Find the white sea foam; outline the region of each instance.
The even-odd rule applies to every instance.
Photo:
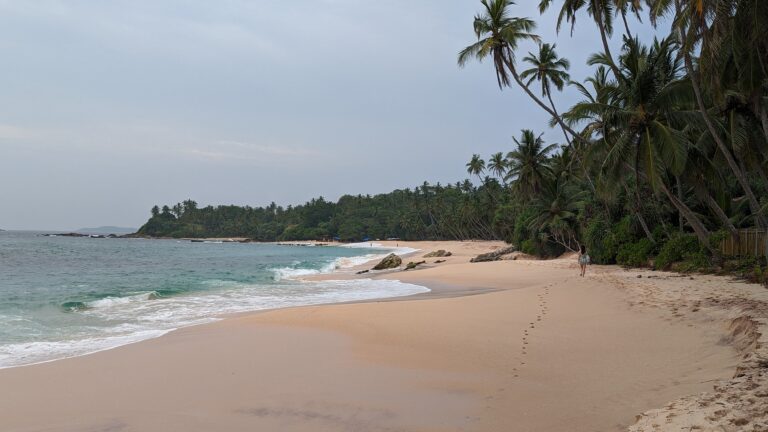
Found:
[[[0,345],[0,369],[17,366],[41,363],[61,359],[74,357],[106,350],[133,343],[161,336],[173,330],[173,328],[159,330],[142,330],[122,335],[103,337],[85,338],[76,340],[58,341],[46,341]]]
[[[386,246],[380,243],[370,242],[364,242],[360,243],[352,243],[339,246],[341,247],[359,249],[363,249],[368,248],[372,249],[385,250],[389,253],[394,253],[399,256],[404,255],[411,253],[417,252],[421,249],[417,249],[408,247],[396,247]]]
[[[153,292],[142,293],[130,296],[118,297],[108,297],[101,299],[85,303],[88,308],[106,308],[113,307],[129,303],[150,300],[157,298],[157,292],[151,291]]]
[[[220,289],[203,293],[165,298],[156,298],[149,292],[121,298],[106,298],[89,303],[90,308],[75,313],[113,323],[110,327],[93,328],[90,334],[82,334],[75,340],[50,340],[0,345],[0,368],[32,364],[93,353],[160,336],[178,328],[214,321],[225,314],[308,305],[404,296],[427,292],[428,288],[391,280],[354,279],[310,282],[300,281],[288,281],[277,284],[253,285],[233,283],[222,284]],[[210,284],[216,286],[215,281]]]

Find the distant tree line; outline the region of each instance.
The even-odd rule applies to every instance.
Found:
[[[505,235],[503,214],[497,214],[497,201],[502,194],[501,185],[493,179],[478,187],[467,181],[451,185],[425,183],[413,189],[405,189],[377,195],[344,195],[335,203],[321,197],[300,205],[283,207],[272,203],[265,207],[236,206],[232,205],[199,207],[195,201],[187,200],[171,206],[152,207],[150,220],[138,230],[138,234],[157,237],[246,237],[259,241],[324,240],[336,238],[343,241],[360,241],[364,239],[381,239],[393,237],[412,240],[498,239]]]

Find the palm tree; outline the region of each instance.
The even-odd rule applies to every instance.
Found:
[[[527,56],[523,58],[523,61],[529,63],[532,67],[526,70],[521,73],[521,78],[527,79],[526,85],[530,86],[534,80],[541,82],[541,91],[542,95],[548,98],[552,111],[559,115],[551,95],[553,85],[560,92],[570,79],[568,72],[571,63],[566,59],[558,57],[555,50],[556,46],[545,43],[539,45],[539,50],[537,54],[529,52]],[[570,145],[571,141],[565,128],[562,128],[566,141]]]
[[[558,124],[574,136],[579,136],[563,122],[560,116],[535,95],[522,80],[515,66],[515,52],[520,42],[530,40],[538,42],[540,38],[532,32],[535,28],[535,22],[529,18],[513,17],[509,16],[509,8],[516,3],[511,0],[480,0],[485,9],[482,14],[475,16],[473,27],[478,40],[461,51],[458,56],[458,63],[461,68],[472,58],[482,61],[488,57],[492,59],[499,88],[509,87],[512,79],[537,104],[555,119]]]
[[[706,102],[698,69],[694,64],[693,54],[700,42],[702,46],[702,55],[707,57],[707,61],[713,61],[724,51],[729,53],[731,44],[719,45],[727,35],[749,33],[755,35],[747,46],[740,46],[740,50],[758,58],[766,56],[768,44],[765,40],[765,33],[768,23],[765,19],[767,9],[765,0],[749,0],[743,1],[699,0],[688,2],[665,0],[652,0],[651,5],[651,15],[652,21],[674,8],[675,18],[673,25],[681,45],[681,52],[694,94],[696,105],[709,132],[745,194],[753,215],[759,227],[768,227],[768,223],[744,170],[738,163],[722,136],[717,123],[710,113]],[[734,22],[740,8],[747,18],[735,32]],[[763,67],[752,68],[747,75],[752,75],[755,70],[765,70],[765,63],[759,60]],[[768,137],[768,113],[763,126]]]
[[[588,13],[593,19],[598,27],[602,42],[606,64],[610,67],[617,79],[619,79],[620,74],[617,66],[613,60],[608,40],[613,31],[613,16],[612,11],[616,6],[612,0],[564,0],[558,17],[557,26],[558,33],[564,20],[570,23],[572,33],[575,26],[577,12],[586,6]],[[554,0],[540,0],[539,8],[542,13],[546,11],[550,6]]]
[[[551,174],[548,164],[548,154],[558,146],[554,144],[546,146],[540,135],[536,136],[532,130],[522,130],[521,139],[513,138],[517,146],[517,149],[508,153],[507,158],[509,168],[507,179],[513,180],[515,189],[519,192],[522,197],[530,199],[534,197],[541,189],[544,182],[545,178]]]
[[[502,152],[498,152],[491,155],[489,159],[487,167],[489,171],[499,178],[503,179],[505,173],[507,168],[507,164]]]
[[[541,232],[546,233],[550,240],[563,246],[572,251],[577,250],[579,246],[577,228],[577,216],[584,203],[586,192],[575,187],[565,179],[552,177],[547,179],[531,203],[535,215],[528,225],[530,229]]]
[[[481,174],[485,172],[485,161],[477,154],[473,154],[471,160],[466,164],[467,172],[471,175],[475,175],[482,180]]]
[[[699,238],[701,244],[713,251],[709,243],[709,232],[696,213],[666,185],[668,175],[677,176],[682,174],[686,165],[689,142],[682,129],[700,119],[693,110],[693,96],[688,82],[680,79],[681,64],[675,56],[675,42],[669,38],[658,41],[649,49],[641,45],[637,39],[627,39],[620,61],[621,80],[609,84],[611,97],[603,101],[586,101],[573,107],[570,117],[589,118],[595,116],[601,117],[605,129],[610,131],[609,139],[602,141],[607,145],[603,167],[607,171],[629,173],[634,172],[635,178],[645,180],[654,191],[661,191],[689,224]]]

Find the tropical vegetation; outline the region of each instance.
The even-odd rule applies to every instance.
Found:
[[[718,244],[727,236],[737,239],[744,228],[768,229],[768,0],[540,0],[539,11],[557,10],[557,29],[566,23],[572,32],[577,20],[587,17],[602,42],[586,61],[592,74],[579,83],[570,75],[571,61],[559,55],[556,44],[541,40],[534,19],[515,16],[518,5],[512,0],[480,0],[481,10],[472,22],[476,39],[457,54],[460,67],[474,61],[491,63],[497,86],[522,90],[513,101],[519,104],[522,95],[551,119],[539,129],[516,131],[509,147],[487,157],[474,153],[465,167],[471,179],[452,185],[429,185],[373,196],[344,196],[334,203],[318,198],[303,205],[284,208],[274,205],[258,208],[227,206],[199,208],[191,201],[155,210],[152,217],[139,233],[160,236],[247,236],[258,240],[399,238],[410,239],[504,239],[527,253],[551,257],[586,245],[595,262],[667,267],[678,261],[696,269],[723,262]],[[631,22],[650,22],[655,35],[644,39],[632,32]],[[577,92],[580,100],[566,107],[556,103],[565,88]],[[542,132],[553,127],[562,142],[546,142]],[[621,37],[621,50],[612,51],[611,40]],[[522,46],[537,47],[523,54]]]

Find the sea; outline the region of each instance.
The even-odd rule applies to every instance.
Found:
[[[373,243],[348,245],[343,247],[327,246],[308,247],[253,243],[219,242],[194,242],[177,240],[122,239],[50,236],[35,232],[0,232],[0,368],[15,367],[83,355],[157,337],[182,327],[212,322],[228,314],[269,309],[411,295],[428,291],[423,287],[397,281],[369,279],[310,281],[298,279],[311,274],[352,272],[353,266],[382,257],[391,252],[401,254],[414,251],[406,248],[392,250]]]

